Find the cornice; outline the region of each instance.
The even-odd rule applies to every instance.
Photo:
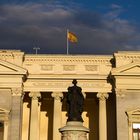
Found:
[[[2,75],[5,74],[11,74],[15,75],[13,74],[20,75],[27,75],[27,70],[24,68],[16,65],[12,63],[6,61],[0,60],[0,65],[1,67],[5,67],[8,69],[5,71],[0,71],[0,75],[1,73]]]
[[[28,63],[41,62],[69,62],[73,63],[71,62],[84,63],[101,63],[110,64],[110,61],[112,58],[111,54],[110,56],[108,55],[109,56],[96,55],[98,56],[94,55],[67,55],[69,56],[65,55],[26,55],[25,58],[24,63]]]
[[[122,52],[114,53],[114,56],[118,58],[116,59],[139,59],[140,62],[140,51],[135,52],[131,52],[127,51],[126,52]]]
[[[0,50],[0,59],[5,58],[14,58],[14,55],[23,55],[25,53],[20,51],[21,50]]]

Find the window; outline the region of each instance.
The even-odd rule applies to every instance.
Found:
[[[140,140],[140,108],[135,109],[126,111],[126,113],[128,120],[128,128],[129,136],[129,140]]]
[[[140,123],[133,123],[133,140],[140,140]]]
[[[0,140],[8,140],[8,125],[9,115],[9,111],[8,111],[4,109],[0,108]]]

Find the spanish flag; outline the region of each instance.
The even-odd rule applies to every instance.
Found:
[[[78,40],[77,36],[73,33],[68,31],[67,34],[68,40],[73,43],[77,43],[78,41]]]

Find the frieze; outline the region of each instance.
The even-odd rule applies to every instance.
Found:
[[[41,70],[48,71],[52,71],[53,69],[53,65],[41,65]]]
[[[45,82],[36,82],[30,83],[31,85],[29,86],[40,87],[47,87],[48,89],[48,87],[52,88],[55,87],[53,88],[67,87],[72,85],[71,82],[64,81],[58,82],[52,82],[49,81]],[[78,83],[81,83],[77,85],[80,86],[84,88],[88,88],[87,87],[89,88],[98,87],[106,87],[107,85],[107,83],[97,83],[83,82],[84,83],[80,82]]]
[[[63,70],[66,71],[74,71],[75,69],[75,65],[63,65]]]
[[[88,71],[97,71],[98,66],[96,65],[85,65],[85,70]]]
[[[56,83],[58,82],[36,82],[31,84],[34,86],[47,87],[52,87],[50,88],[54,87],[56,88],[59,87],[63,87],[68,86],[69,83],[63,82],[65,83],[61,82]]]

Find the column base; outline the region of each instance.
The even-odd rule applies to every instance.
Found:
[[[59,129],[59,133],[60,131],[62,135],[61,138],[62,136],[62,140],[87,140],[87,133],[89,133],[89,129],[85,127],[84,127],[82,122],[72,121],[70,121],[65,124],[67,125]]]

